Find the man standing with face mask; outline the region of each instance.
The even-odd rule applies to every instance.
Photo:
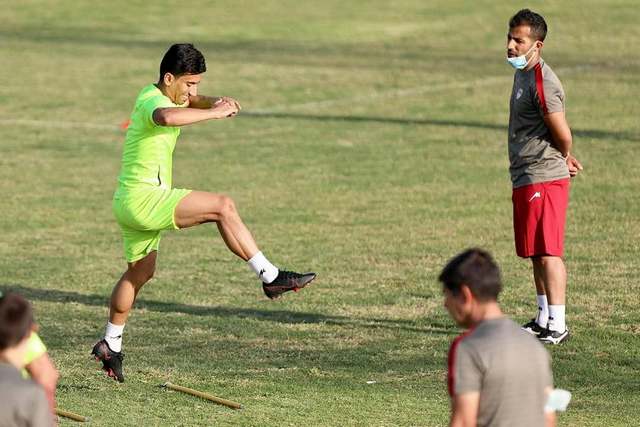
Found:
[[[524,8],[510,19],[507,46],[507,61],[516,69],[510,103],[508,146],[512,184],[513,217],[516,252],[518,256],[531,259],[537,295],[538,312],[535,318],[523,326],[526,331],[537,336],[543,343],[558,344],[570,337],[565,320],[565,306],[567,275],[563,260],[564,228],[569,196],[569,179],[582,170],[582,165],[569,153],[572,146],[572,135],[565,117],[565,95],[559,79],[541,57],[541,52],[547,32],[547,26],[543,16]]]

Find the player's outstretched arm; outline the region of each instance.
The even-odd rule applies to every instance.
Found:
[[[174,127],[188,125],[207,120],[217,119],[221,119],[235,116],[240,109],[233,103],[223,100],[216,103],[210,108],[179,107],[161,108],[156,109],[153,113],[153,119],[156,124],[160,126],[169,126]]]

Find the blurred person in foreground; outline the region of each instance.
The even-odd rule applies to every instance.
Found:
[[[25,365],[25,357],[28,350],[29,340],[34,327],[33,314],[31,306],[23,297],[14,293],[8,293],[0,297],[0,426],[54,426],[54,420],[43,388],[32,380],[24,379],[21,372]]]
[[[545,411],[545,405],[553,384],[549,354],[535,337],[523,331],[520,326],[503,314],[497,301],[502,286],[499,269],[489,253],[479,249],[468,249],[450,260],[441,273],[438,280],[443,284],[444,304],[452,319],[466,331],[452,341],[448,356],[448,387],[451,400],[451,427],[484,426],[514,426],[523,427],[555,426],[555,413]]]
[[[55,400],[55,395],[59,374],[47,352],[47,348],[37,333],[34,330],[29,337],[25,359],[25,365],[24,369],[28,375],[36,382],[42,386],[45,391],[49,405],[52,414],[55,414],[56,403]]]

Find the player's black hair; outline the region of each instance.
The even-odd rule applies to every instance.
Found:
[[[515,14],[509,21],[509,28],[512,29],[522,25],[526,25],[530,27],[532,36],[537,40],[544,41],[547,33],[547,24],[542,16],[528,9],[522,9]]]
[[[33,323],[33,313],[30,303],[20,295],[15,293],[7,293],[0,297],[0,351],[13,347],[30,334]]]
[[[200,51],[191,44],[175,44],[171,46],[165,54],[160,65],[160,69],[159,82],[162,82],[165,74],[170,73],[177,77],[181,75],[190,74],[200,74],[206,72],[206,66],[204,57]]]
[[[463,284],[469,288],[474,297],[483,302],[490,301],[497,301],[500,292],[502,287],[499,268],[489,253],[481,249],[474,248],[465,250],[449,261],[442,271],[438,279],[443,285],[447,289],[455,295],[459,294]]]

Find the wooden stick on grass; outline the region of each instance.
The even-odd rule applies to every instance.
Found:
[[[82,422],[89,422],[91,418],[70,412],[57,408],[55,410],[56,415],[67,418],[77,421]]]
[[[241,409],[244,407],[239,403],[217,397],[210,394],[206,393],[200,391],[166,382],[161,386],[169,389],[185,393],[205,399],[209,400],[216,403],[226,406],[233,409]]]

